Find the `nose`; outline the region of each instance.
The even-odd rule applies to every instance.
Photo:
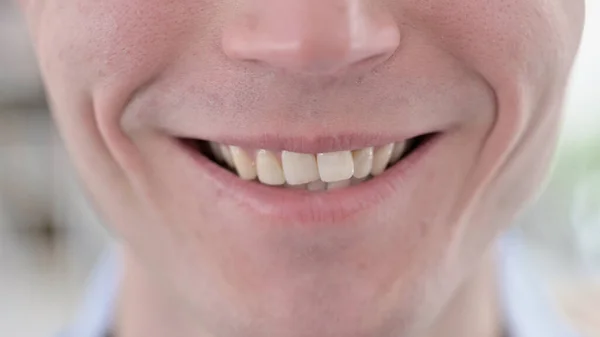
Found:
[[[370,69],[385,61],[395,52],[400,42],[400,32],[398,26],[389,13],[372,4],[365,5],[363,0],[249,0],[243,13],[227,24],[223,32],[222,47],[225,54],[231,59],[244,62],[257,63],[263,66],[277,68],[296,73],[311,74],[330,74],[359,69]]]

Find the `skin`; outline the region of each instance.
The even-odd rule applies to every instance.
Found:
[[[548,170],[559,130],[563,93],[583,27],[584,5],[583,0],[328,0],[129,0],[22,0],[56,121],[83,181],[99,211],[122,244],[126,269],[121,298],[118,334],[124,337],[150,336],[281,337],[320,336],[371,337],[425,336],[443,319],[445,311],[473,280],[498,235],[508,227],[516,213],[536,195]],[[269,216],[268,210],[244,207],[204,174],[171,140],[174,133],[223,142],[237,138],[283,140],[290,144],[330,144],[366,134],[401,140],[408,132],[443,129],[443,137],[402,182],[390,183],[390,197],[348,217],[289,219]],[[471,315],[480,305],[464,305],[455,304]],[[480,299],[491,292],[470,292]],[[466,323],[445,332],[465,330]]]

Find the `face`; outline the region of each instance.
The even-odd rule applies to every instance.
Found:
[[[410,336],[428,326],[499,233],[505,229],[517,211],[537,192],[552,156],[559,125],[562,96],[583,25],[583,0],[369,0],[221,0],[20,0],[28,20],[58,126],[87,188],[109,227],[135,255],[149,273],[197,315],[199,323],[214,336]]]

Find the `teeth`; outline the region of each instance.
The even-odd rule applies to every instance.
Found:
[[[307,188],[307,184],[295,185],[291,185],[286,183],[284,186],[286,188],[297,189],[301,189],[299,190],[305,189]]]
[[[235,146],[231,146],[230,150],[233,162],[240,178],[247,180],[252,180],[256,178],[257,174],[255,166],[252,160],[245,151],[240,148]]]
[[[357,178],[353,177],[351,180],[351,186],[354,186],[359,184],[367,180],[367,178]]]
[[[327,183],[324,182],[320,180],[316,180],[307,184],[307,187],[306,187],[308,191],[323,191],[327,189]]]
[[[333,182],[327,184],[327,190],[333,190],[348,187],[351,185],[351,181],[350,179],[346,179],[341,181]]]
[[[317,154],[317,159],[319,174],[322,181],[327,182],[335,182],[345,180],[351,178],[354,172],[354,165],[351,151],[339,151],[341,152],[323,153]]]
[[[356,178],[363,178],[367,177],[370,173],[372,168],[373,160],[373,148],[369,147],[364,149],[353,151],[352,155],[353,157],[354,168],[354,172],[353,176]]]
[[[221,150],[221,145],[220,145],[217,143],[209,142],[210,147],[212,152],[215,157],[216,161],[220,163],[224,163],[225,162],[223,154]]]
[[[230,168],[234,168],[235,166],[229,147],[228,147],[224,145],[220,145],[221,154],[225,162]]]
[[[259,181],[264,184],[271,185],[283,185],[285,182],[283,171],[277,159],[273,153],[269,151],[265,150],[260,150],[257,155],[256,160],[256,170],[258,175]]]
[[[319,179],[319,173],[316,159],[314,155],[283,151],[282,154],[282,165],[285,179],[289,185],[299,185],[308,183]]]
[[[384,172],[390,160],[394,146],[394,142],[389,144],[381,147],[375,150],[373,157],[373,164],[371,174],[375,176],[379,175]]]
[[[399,160],[407,149],[407,142],[399,142],[401,143],[396,143],[389,162],[393,164]]]
[[[212,153],[218,162],[236,170],[241,179],[248,180],[258,179],[263,184],[295,189],[305,189],[309,191],[318,191],[333,190],[356,185],[383,173],[390,164],[394,164],[402,158],[408,147],[408,141],[396,143],[391,143],[377,148],[369,147],[352,151],[342,151],[327,153],[311,154],[282,151],[280,160],[278,154],[267,150],[258,150],[254,159],[250,154],[255,152],[245,150],[236,146],[230,146],[209,142]]]

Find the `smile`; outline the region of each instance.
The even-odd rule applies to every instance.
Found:
[[[354,186],[378,176],[408,156],[435,135],[427,134],[399,142],[391,143],[380,146],[371,146],[359,149],[330,152],[314,153],[301,153],[289,151],[273,151],[265,149],[250,149],[208,141],[193,139],[183,139],[184,143],[216,163],[221,167],[236,174],[241,180],[253,181],[264,185],[316,192],[332,190]]]
[[[175,151],[184,154],[182,164],[190,169],[186,174],[189,187],[201,196],[214,199],[219,207],[242,207],[247,213],[265,217],[270,221],[291,222],[305,225],[316,224],[339,224],[366,211],[393,200],[410,199],[410,191],[418,182],[423,180],[444,149],[445,139],[452,134],[445,128],[441,131],[422,132],[399,141],[380,141],[370,135],[354,137],[308,141],[295,138],[264,138],[267,140],[230,137],[217,141],[181,136],[172,138]]]

